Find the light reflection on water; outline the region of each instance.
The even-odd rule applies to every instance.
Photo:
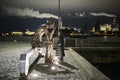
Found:
[[[108,37],[109,36],[105,36],[103,37],[105,42],[106,40],[107,42]]]

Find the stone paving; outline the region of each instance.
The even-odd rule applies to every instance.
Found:
[[[44,63],[44,58],[40,58],[36,64],[32,67],[28,75],[27,80],[109,80],[109,78],[108,78],[93,66],[86,60],[81,56],[78,54],[73,50],[69,48],[67,49],[65,49],[65,54],[64,61],[56,65],[56,70],[51,70],[51,67],[55,65],[48,63]],[[6,43],[0,43],[1,44],[0,49],[0,80],[18,80],[20,79],[19,70],[19,64],[20,54],[25,50],[31,47],[30,46],[28,43]]]

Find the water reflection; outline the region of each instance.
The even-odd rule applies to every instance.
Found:
[[[105,36],[103,37],[105,42],[106,40],[107,42],[108,37],[109,36]]]

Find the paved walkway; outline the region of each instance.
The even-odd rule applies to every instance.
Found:
[[[68,48],[68,50],[65,50],[65,53],[64,62],[59,63],[56,67],[56,70],[51,70],[52,65],[53,66],[55,66],[49,63],[48,64],[46,63],[45,65],[44,61],[44,58],[40,58],[36,64],[35,62],[35,64],[30,71],[28,76],[27,79],[30,80],[109,80],[108,78],[97,69],[81,56],[78,54],[73,50]]]
[[[70,48],[66,48],[68,49],[65,49],[65,53],[64,62],[60,63],[55,71],[51,70],[51,66],[54,66],[50,64],[44,64],[44,59],[42,58],[40,58],[36,64],[32,67],[28,75],[27,79],[30,80],[110,80],[97,69],[86,60],[80,55]],[[19,64],[20,54],[27,49],[31,48],[29,43],[0,43],[1,47],[0,45],[0,80],[19,80]]]

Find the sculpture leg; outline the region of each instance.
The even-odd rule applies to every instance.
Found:
[[[47,49],[46,52],[45,61],[48,62],[52,62],[52,51],[53,53],[52,46],[50,45],[48,45],[46,49]]]

